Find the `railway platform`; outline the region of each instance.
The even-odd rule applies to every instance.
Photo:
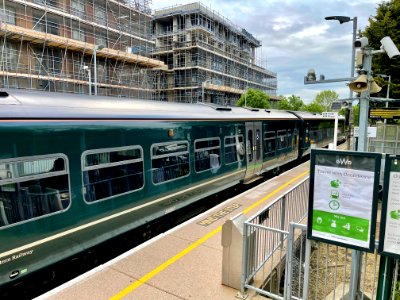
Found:
[[[165,233],[154,238],[108,262],[37,298],[38,299],[162,299],[170,300],[177,299],[191,300],[196,299],[236,299],[238,290],[222,285],[222,269],[223,247],[221,243],[222,224],[227,220],[242,212],[247,217],[251,216],[309,175],[309,163],[306,162],[229,200]],[[267,299],[250,292],[247,299]]]

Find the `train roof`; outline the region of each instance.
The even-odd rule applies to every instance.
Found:
[[[198,103],[191,104],[144,100],[117,97],[101,96],[92,96],[80,94],[75,94],[29,90],[21,90],[5,89],[0,92],[0,119],[7,119],[123,119],[184,120],[232,120],[230,119],[250,120],[272,120],[277,119],[282,120],[295,120],[299,118],[310,119],[322,118],[322,116],[301,112],[292,113],[287,111],[267,109],[250,109],[239,107],[229,107]]]
[[[331,119],[335,119],[333,118],[327,118],[322,116],[322,114],[316,113],[307,112],[301,111],[295,111],[297,112],[292,112],[300,118],[304,120],[316,120]],[[344,116],[339,116],[340,121],[345,119]]]

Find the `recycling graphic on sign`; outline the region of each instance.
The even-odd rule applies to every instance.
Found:
[[[374,190],[376,179],[375,164],[375,158],[360,158],[359,155],[353,157],[347,154],[345,158],[336,154],[332,155],[328,155],[329,151],[319,150],[324,152],[316,157],[314,161],[313,172],[313,193],[310,195],[312,211],[308,221],[311,226],[311,236],[325,240],[358,247],[363,248],[369,248],[371,240],[373,208],[374,200]]]

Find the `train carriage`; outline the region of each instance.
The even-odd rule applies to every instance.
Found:
[[[267,171],[275,169],[306,154],[313,145],[324,146],[333,141],[333,120],[311,114],[269,110],[221,107],[201,104],[185,104],[144,101],[105,97],[95,97],[31,91],[9,90],[0,93],[0,241],[0,286],[17,280],[28,274],[66,258],[111,238],[236,184],[250,182]]]

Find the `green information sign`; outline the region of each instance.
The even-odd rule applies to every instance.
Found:
[[[308,223],[308,238],[360,250],[373,251],[374,247],[378,190],[380,170],[381,155],[376,153],[367,153],[347,151],[323,150],[316,150],[312,149],[311,156],[310,187]]]
[[[382,210],[380,232],[379,251],[384,254],[398,258],[400,258],[400,155],[388,155],[386,159],[385,167],[384,190],[382,206]]]

